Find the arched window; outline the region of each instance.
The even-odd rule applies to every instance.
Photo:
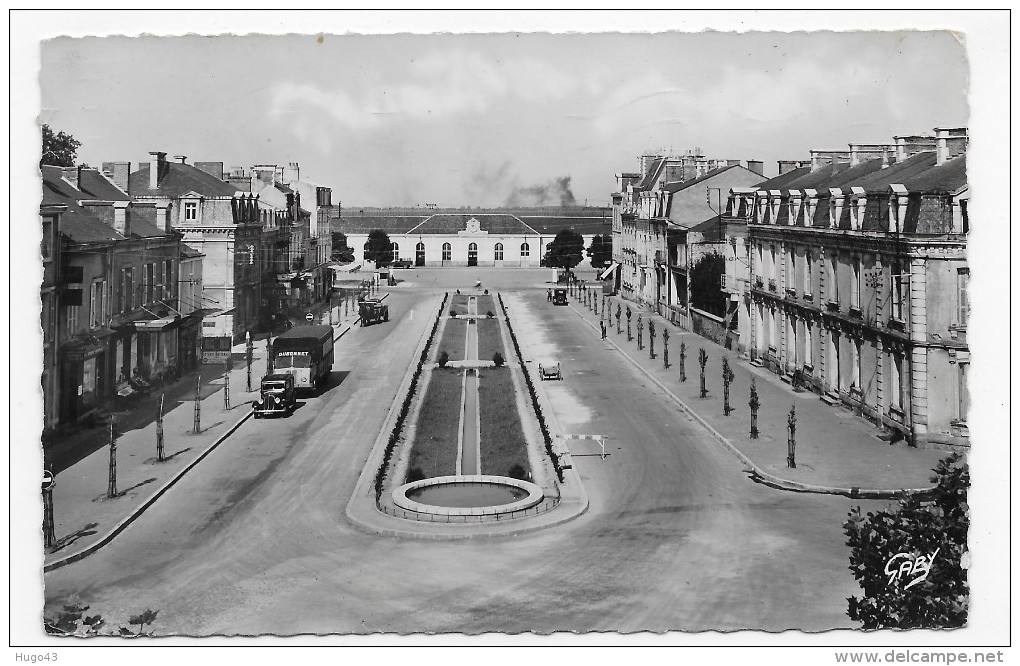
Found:
[[[529,244],[526,242],[521,245],[520,249],[522,257],[530,257],[530,249]]]
[[[496,243],[494,249],[494,260],[499,261],[503,260],[503,243]]]
[[[450,261],[452,258],[452,248],[450,243],[444,243],[442,247],[442,261]]]
[[[397,261],[400,259],[399,252],[399,245],[395,242],[391,242],[392,258],[393,261]]]

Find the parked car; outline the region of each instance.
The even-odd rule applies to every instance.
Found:
[[[393,268],[401,268],[405,269],[408,268],[412,268],[414,264],[410,259],[400,259],[392,262],[390,265]]]
[[[543,359],[538,364],[540,380],[544,380],[551,379],[562,380],[562,375],[559,361],[552,359]]]
[[[277,373],[264,376],[261,382],[261,399],[253,403],[254,419],[269,415],[290,415],[296,407],[296,392],[293,375],[284,373]]]
[[[554,288],[553,303],[555,305],[567,305],[567,290],[562,288]]]

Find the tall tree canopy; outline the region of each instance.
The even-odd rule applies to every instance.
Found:
[[[377,266],[386,266],[390,264],[393,258],[392,251],[392,244],[387,234],[381,230],[376,229],[369,232],[365,253],[366,260],[374,261]]]
[[[40,162],[40,166],[44,165],[64,167],[74,167],[77,157],[77,149],[81,146],[81,142],[75,140],[73,136],[60,131],[55,134],[47,124],[42,124],[42,156]]]
[[[715,252],[701,256],[690,270],[690,282],[691,306],[723,318],[726,314],[726,295],[721,288],[721,278],[725,272],[725,260],[722,255]]]
[[[553,241],[549,243],[543,262],[545,266],[549,267],[571,269],[580,264],[584,256],[584,241],[581,235],[569,229],[559,231]]]
[[[612,240],[611,236],[598,235],[594,236],[590,245],[586,252],[591,259],[591,265],[598,269],[604,268],[612,259]]]
[[[349,263],[354,261],[354,256],[353,251],[348,245],[346,235],[341,232],[331,232],[332,247],[331,260],[342,263]]]
[[[968,466],[957,452],[939,462],[931,481],[937,484],[932,497],[919,498],[915,495],[901,500],[897,508],[861,514],[860,507],[852,509],[844,526],[850,548],[850,569],[864,591],[863,597],[848,597],[848,614],[851,619],[862,623],[864,629],[956,628],[967,622],[969,592],[967,583],[969,512],[967,497],[970,482]]]

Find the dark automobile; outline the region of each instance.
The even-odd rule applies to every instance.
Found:
[[[393,268],[399,268],[403,269],[412,268],[414,264],[410,259],[399,259],[394,261],[389,265]]]
[[[553,302],[554,305],[567,305],[567,289],[559,288],[554,289]]]
[[[260,418],[267,415],[290,415],[296,407],[296,391],[292,374],[268,374],[261,380],[261,398],[253,404],[254,418]]]

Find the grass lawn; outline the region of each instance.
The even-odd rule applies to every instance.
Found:
[[[494,315],[497,314],[497,306],[492,295],[479,295],[476,300],[477,314],[484,317],[488,312],[492,312]]]
[[[449,354],[449,360],[456,361],[465,359],[465,343],[468,321],[459,319],[447,318],[444,332],[441,340],[436,350],[436,359],[444,350]]]
[[[479,388],[481,473],[485,474],[506,476],[527,480],[527,473],[530,469],[527,452],[527,448],[514,395],[514,388],[509,367],[481,370]]]
[[[505,361],[508,358],[506,349],[504,348],[499,323],[495,318],[491,319],[477,319],[478,349],[478,358],[481,360],[492,360],[493,354],[498,351],[503,357]]]
[[[463,370],[435,368],[432,372],[430,381],[420,411],[408,469],[408,479],[427,478],[456,474]]]
[[[459,314],[467,314],[468,308],[468,296],[464,294],[452,294],[449,308],[456,311]]]

